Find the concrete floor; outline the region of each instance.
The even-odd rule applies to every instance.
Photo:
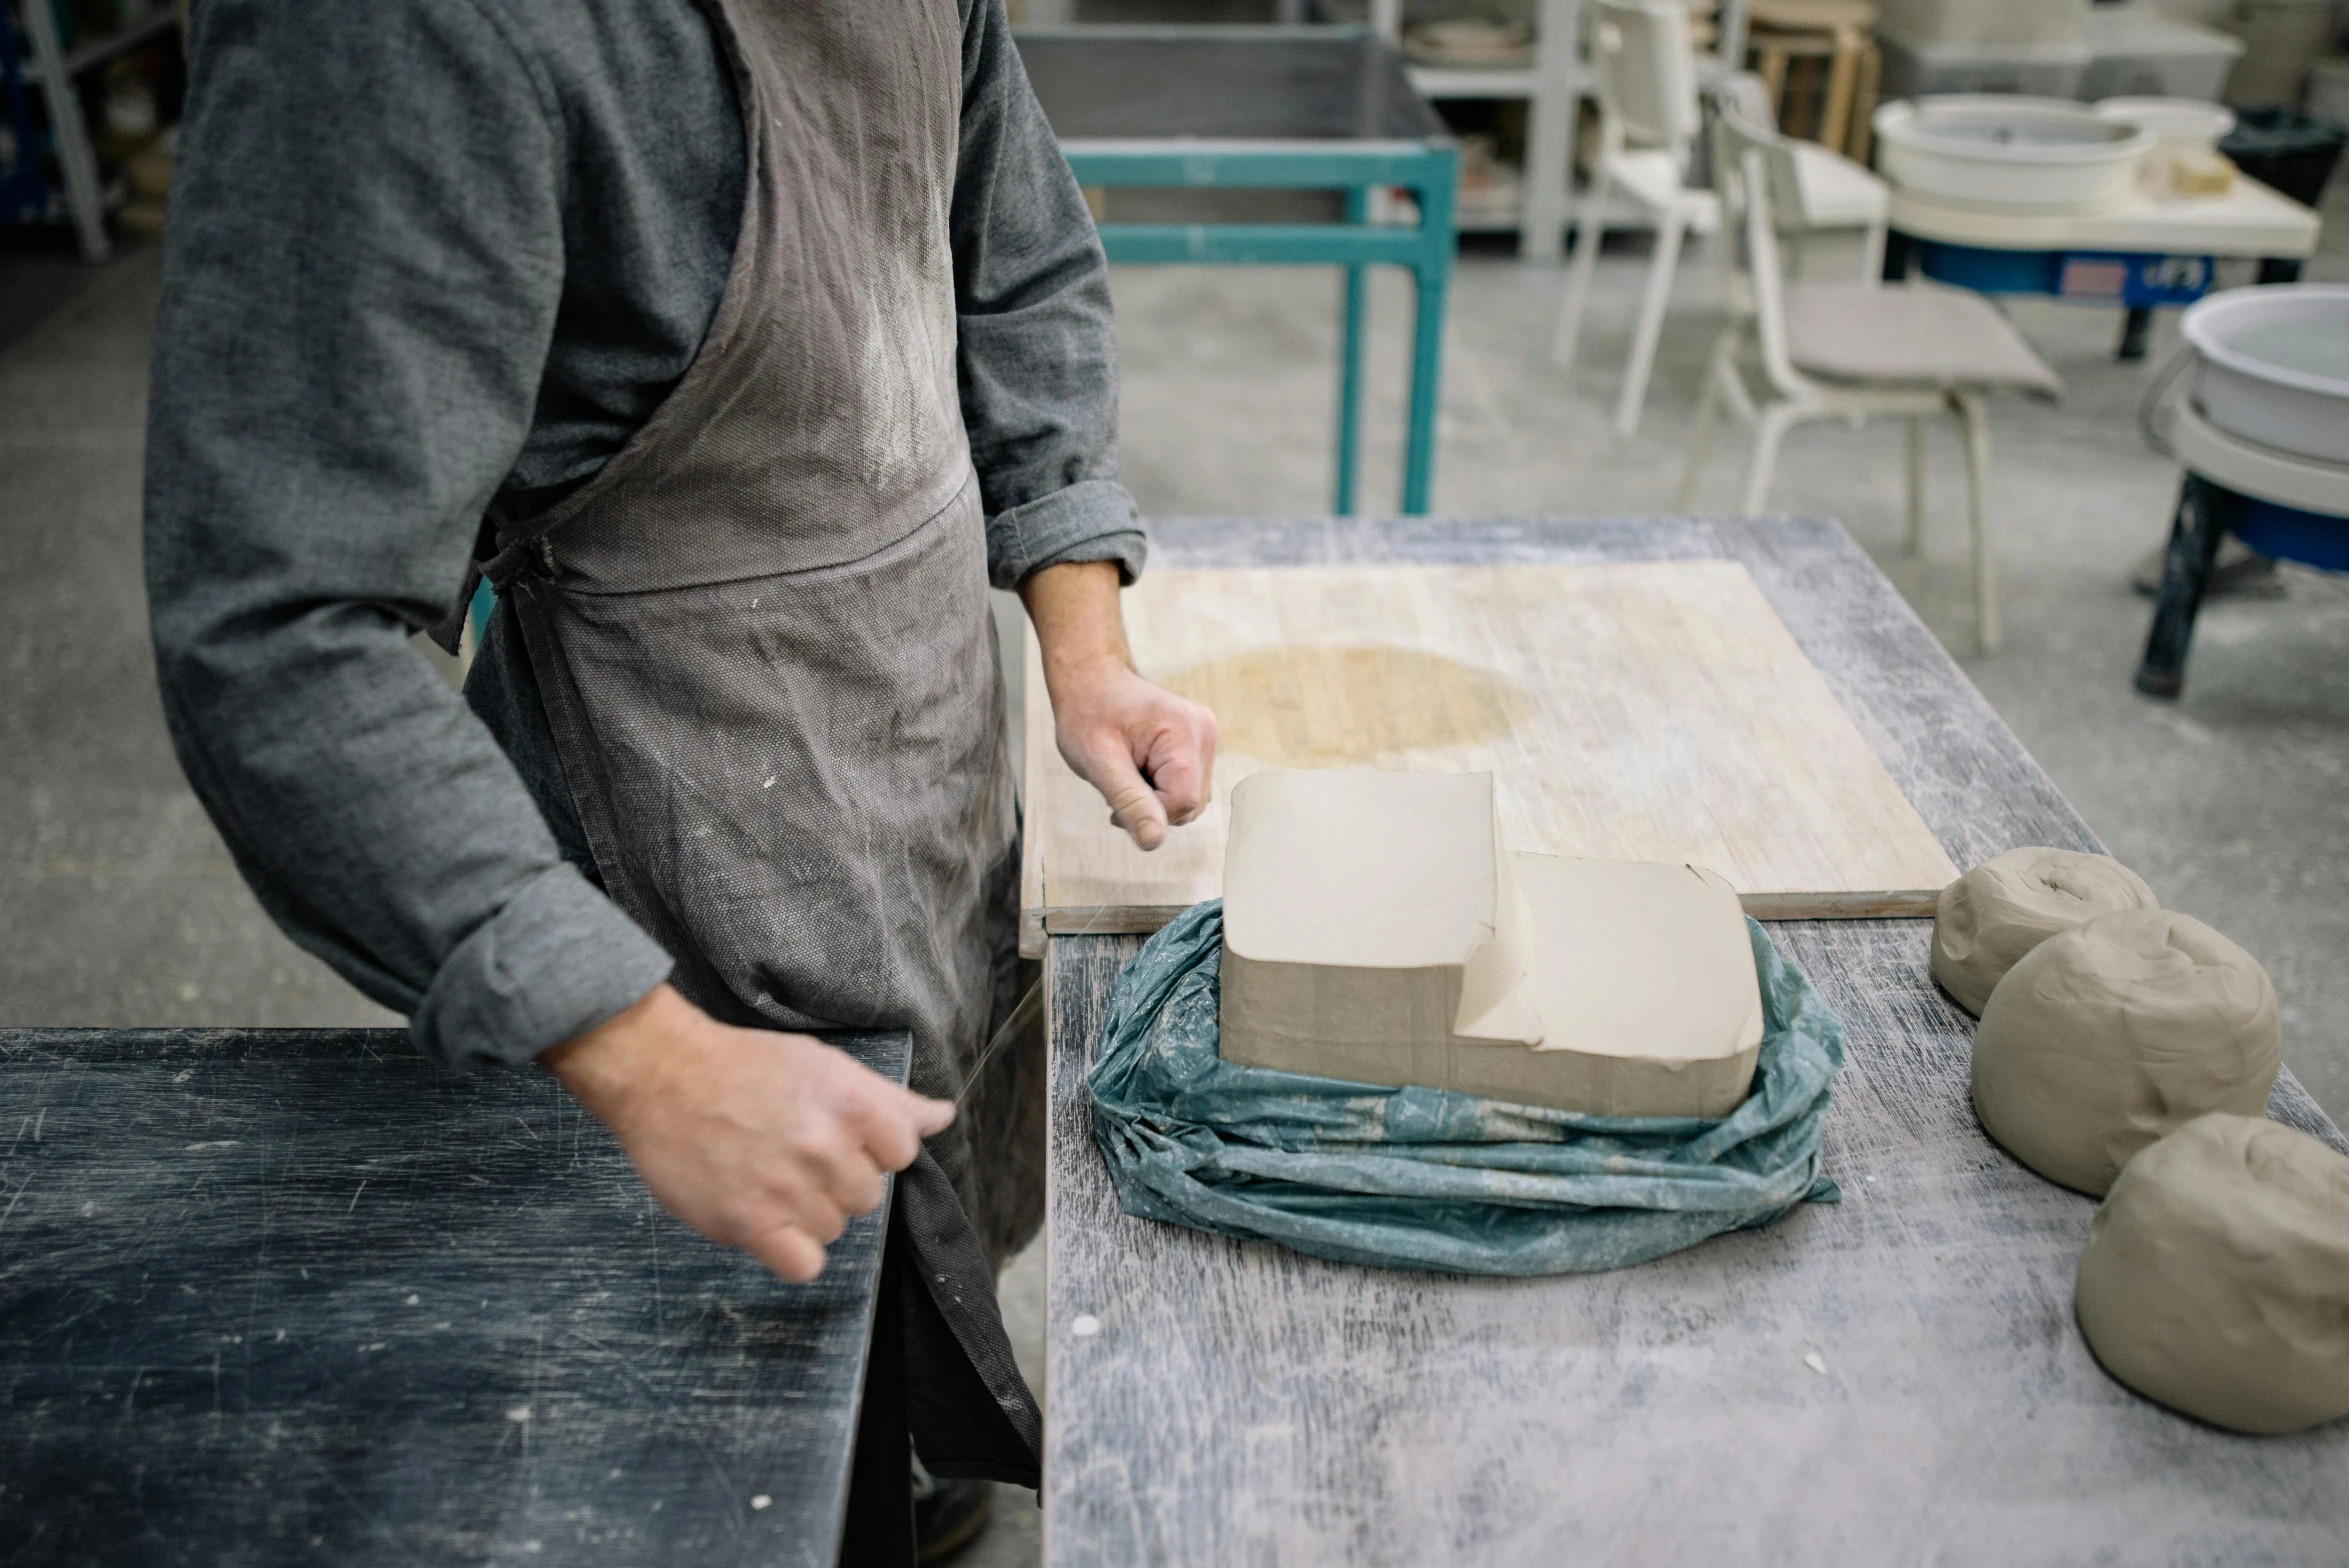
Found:
[[[2336,1118],[2349,1111],[2349,684],[2349,581],[2293,571],[2284,600],[2215,604],[2205,613],[2183,702],[2159,706],[2129,690],[2149,608],[2124,585],[2129,564],[2164,535],[2176,473],[2139,443],[2129,414],[2176,335],[2166,322],[2145,366],[2112,362],[2113,314],[2024,302],[2012,315],[2068,381],[2061,407],[1998,406],[1993,437],[2009,647],[1993,660],[1974,657],[1957,448],[1945,434],[1933,449],[1934,534],[1924,560],[1900,556],[1900,431],[1812,428],[1790,441],[1774,507],[1841,518],[1878,560],[2107,843],[2174,906],[2210,920],[2266,962],[2282,995],[2286,1058]],[[44,259],[37,278],[1,259],[0,415],[0,1024],[379,1024],[393,1021],[275,933],[246,891],[169,755],[153,691],[138,563],[141,438],[154,253],[135,252],[62,288]],[[1450,513],[1644,513],[1668,507],[1699,370],[1715,325],[1708,257],[1685,266],[1644,428],[1620,444],[1604,428],[1642,262],[1636,241],[1607,253],[1579,372],[1564,377],[1544,357],[1560,274],[1484,253],[1463,260],[1451,314],[1438,503]],[[1313,513],[1327,508],[1336,285],[1326,272],[1169,269],[1119,273],[1125,470],[1147,513]],[[1407,296],[1398,279],[1376,290],[1369,502],[1392,504]],[[1005,1280],[1007,1314],[1031,1379],[1041,1388],[1042,1263],[1035,1248]],[[971,1563],[1035,1562],[1041,1521],[1027,1494],[1005,1489],[995,1529]],[[2349,217],[2335,190],[2331,245],[2310,276],[2349,280]],[[1706,496],[1725,507],[1737,462],[1730,442]]]

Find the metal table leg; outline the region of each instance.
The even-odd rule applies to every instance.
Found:
[[[1916,240],[1894,229],[1887,234],[1883,254],[1881,273],[1882,282],[1903,283],[1908,277],[1916,248]]]
[[[1430,507],[1440,394],[1440,378],[1447,291],[1456,243],[1453,228],[1456,164],[1446,161],[1440,178],[1432,180],[1420,190],[1422,255],[1413,268],[1416,290],[1413,366],[1406,433],[1401,510],[1408,515],[1424,515]]]
[[[2182,692],[2184,670],[2196,616],[2213,574],[2219,545],[2242,504],[2239,496],[2190,472],[2184,477],[2165,559],[2164,576],[2146,649],[2134,682],[2139,693],[2172,700]]]
[[[1343,267],[1343,300],[1341,314],[1341,346],[1333,512],[1339,516],[1355,516],[1358,477],[1363,346],[1366,306],[1367,267],[1356,264]],[[1346,222],[1361,225],[1369,220],[1370,191],[1357,186],[1344,192]]]
[[[2126,310],[2116,358],[2123,361],[2141,361],[2146,355],[2152,317],[2150,307],[2131,307]]]

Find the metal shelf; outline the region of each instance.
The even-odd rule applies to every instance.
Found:
[[[155,39],[178,24],[177,8],[169,4],[159,4],[150,8],[146,14],[113,33],[78,45],[63,55],[63,72],[69,78],[73,78],[130,50]],[[20,74],[27,83],[40,83],[43,79],[43,70],[37,59],[24,61]]]
[[[150,0],[140,17],[105,37],[90,40],[70,51],[63,49],[50,0],[30,0],[19,7],[31,57],[20,62],[20,79],[41,91],[47,102],[53,151],[61,172],[64,198],[77,230],[84,259],[93,262],[105,261],[111,252],[97,158],[82,111],[81,95],[70,87],[76,77],[166,33],[179,24],[179,9],[174,0]],[[0,26],[7,25],[4,0],[0,0]]]
[[[1413,86],[1424,98],[1444,100],[1484,99],[1529,100],[1537,91],[1536,72],[1530,67],[1456,67],[1413,64],[1408,73]]]

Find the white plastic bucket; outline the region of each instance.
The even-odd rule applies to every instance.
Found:
[[[2098,211],[2125,206],[2134,193],[2138,163],[2157,141],[2152,131],[2103,118],[2085,105],[2059,100],[2007,95],[1952,95],[1884,105],[1874,117],[1882,169],[1893,183],[1925,196],[1992,209]]]
[[[2177,193],[2179,167],[2214,153],[2219,140],[2235,127],[2236,118],[2232,111],[2218,104],[2189,98],[2159,97],[2124,97],[2101,100],[2093,107],[2102,118],[2139,127],[2153,134],[2157,142],[2139,166],[2146,187],[2164,195]]]
[[[2093,108],[2100,117],[2117,122],[2136,125],[2152,133],[2163,147],[2181,150],[2211,150],[2235,126],[2235,113],[2220,104],[2189,98],[2165,97],[2119,97],[2098,101]]]
[[[2349,285],[2284,284],[2240,288],[2213,295],[2189,308],[2180,320],[2184,337],[2197,353],[2196,398],[2209,422],[2230,434],[2293,455],[2333,464],[2349,464]]]

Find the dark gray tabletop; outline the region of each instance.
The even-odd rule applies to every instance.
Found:
[[[1056,137],[1067,141],[1201,139],[1257,141],[1449,140],[1446,124],[1411,87],[1400,55],[1368,29],[1323,26],[1143,27],[1088,25],[1070,28],[1021,28],[1015,36],[1028,75]]]
[[[0,1031],[0,1560],[9,1563],[368,1563],[831,1564],[838,1539],[886,1212],[854,1221],[816,1284],[796,1288],[692,1234],[656,1207],[607,1133],[536,1068],[456,1076],[420,1059],[396,1031]],[[836,1039],[869,1065],[903,1082],[908,1037],[893,1033]]]
[[[2072,1278],[2095,1203],[2036,1178],[1983,1136],[1967,1104],[1971,1022],[1927,977],[1925,921],[1781,923],[1771,933],[1846,1021],[1849,1048],[1823,1150],[1845,1199],[1621,1273],[1524,1281],[1471,1280],[1343,1266],[1124,1216],[1094,1144],[1083,1073],[1110,984],[1139,938],[1054,938],[1049,961],[1052,1033],[1047,1544],[1055,1565],[1531,1564],[2340,1564],[2349,1560],[2349,1422],[2278,1440],[2226,1435],[2135,1397],[2097,1369],[2071,1318]],[[2096,847],[2092,836],[1848,535],[1814,520],[1296,520],[1157,523],[1154,563],[1172,566],[1726,558],[1742,560],[1959,864],[2023,843]],[[2339,1134],[2287,1073],[2270,1113],[2342,1146]]]

